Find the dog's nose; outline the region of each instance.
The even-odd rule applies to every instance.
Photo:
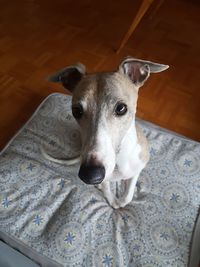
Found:
[[[80,168],[79,173],[80,174],[78,174],[81,180],[87,184],[100,184],[103,180],[105,176],[105,170],[104,166],[100,165],[96,165],[86,164],[83,163]]]

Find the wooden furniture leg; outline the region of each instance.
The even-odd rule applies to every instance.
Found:
[[[154,0],[142,0],[141,6],[140,7],[137,13],[135,18],[134,18],[132,23],[129,29],[123,38],[119,47],[116,52],[119,53],[120,51],[124,46],[132,34],[143,17],[146,12],[149,8],[151,4],[152,4]]]

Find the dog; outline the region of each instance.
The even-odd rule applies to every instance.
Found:
[[[165,70],[170,66],[144,60],[128,57],[123,60],[116,71],[100,73],[87,74],[84,65],[80,63],[62,69],[48,77],[49,82],[61,82],[63,86],[72,92],[72,114],[80,127],[82,143],[81,155],[78,158],[65,160],[55,159],[42,150],[44,156],[48,159],[60,163],[74,164],[80,160],[80,167],[78,175],[84,183],[97,186],[103,193],[109,204],[115,209],[124,207],[131,202],[138,177],[146,165],[149,160],[148,142],[141,129],[135,123],[135,116],[139,89],[145,82],[152,73],[157,73]],[[110,182],[125,180],[125,193],[119,198],[112,192]]]

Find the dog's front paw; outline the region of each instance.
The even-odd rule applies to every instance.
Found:
[[[119,203],[115,202],[111,203],[109,203],[111,207],[115,209],[119,209],[120,207]]]
[[[123,208],[129,204],[132,200],[132,199],[127,197],[123,197],[118,200],[118,201],[121,208]]]
[[[112,199],[107,199],[108,204],[113,208],[116,209],[120,208],[120,204],[117,198],[110,198]]]
[[[123,208],[129,204],[131,202],[122,201],[118,200],[112,203],[109,203],[110,205],[111,206],[115,209]]]
[[[121,197],[123,198],[118,198],[114,197],[116,198],[107,199],[108,202],[110,206],[114,208],[115,209],[123,208],[128,205],[131,201],[132,200],[126,197],[125,198]]]

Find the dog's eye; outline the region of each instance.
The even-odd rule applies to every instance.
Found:
[[[81,104],[76,104],[78,105],[72,106],[72,113],[75,119],[80,119],[82,117],[83,113],[83,106],[82,108]]]
[[[127,110],[127,105],[123,103],[119,102],[121,103],[117,103],[114,111],[117,116],[121,116],[126,114]]]

